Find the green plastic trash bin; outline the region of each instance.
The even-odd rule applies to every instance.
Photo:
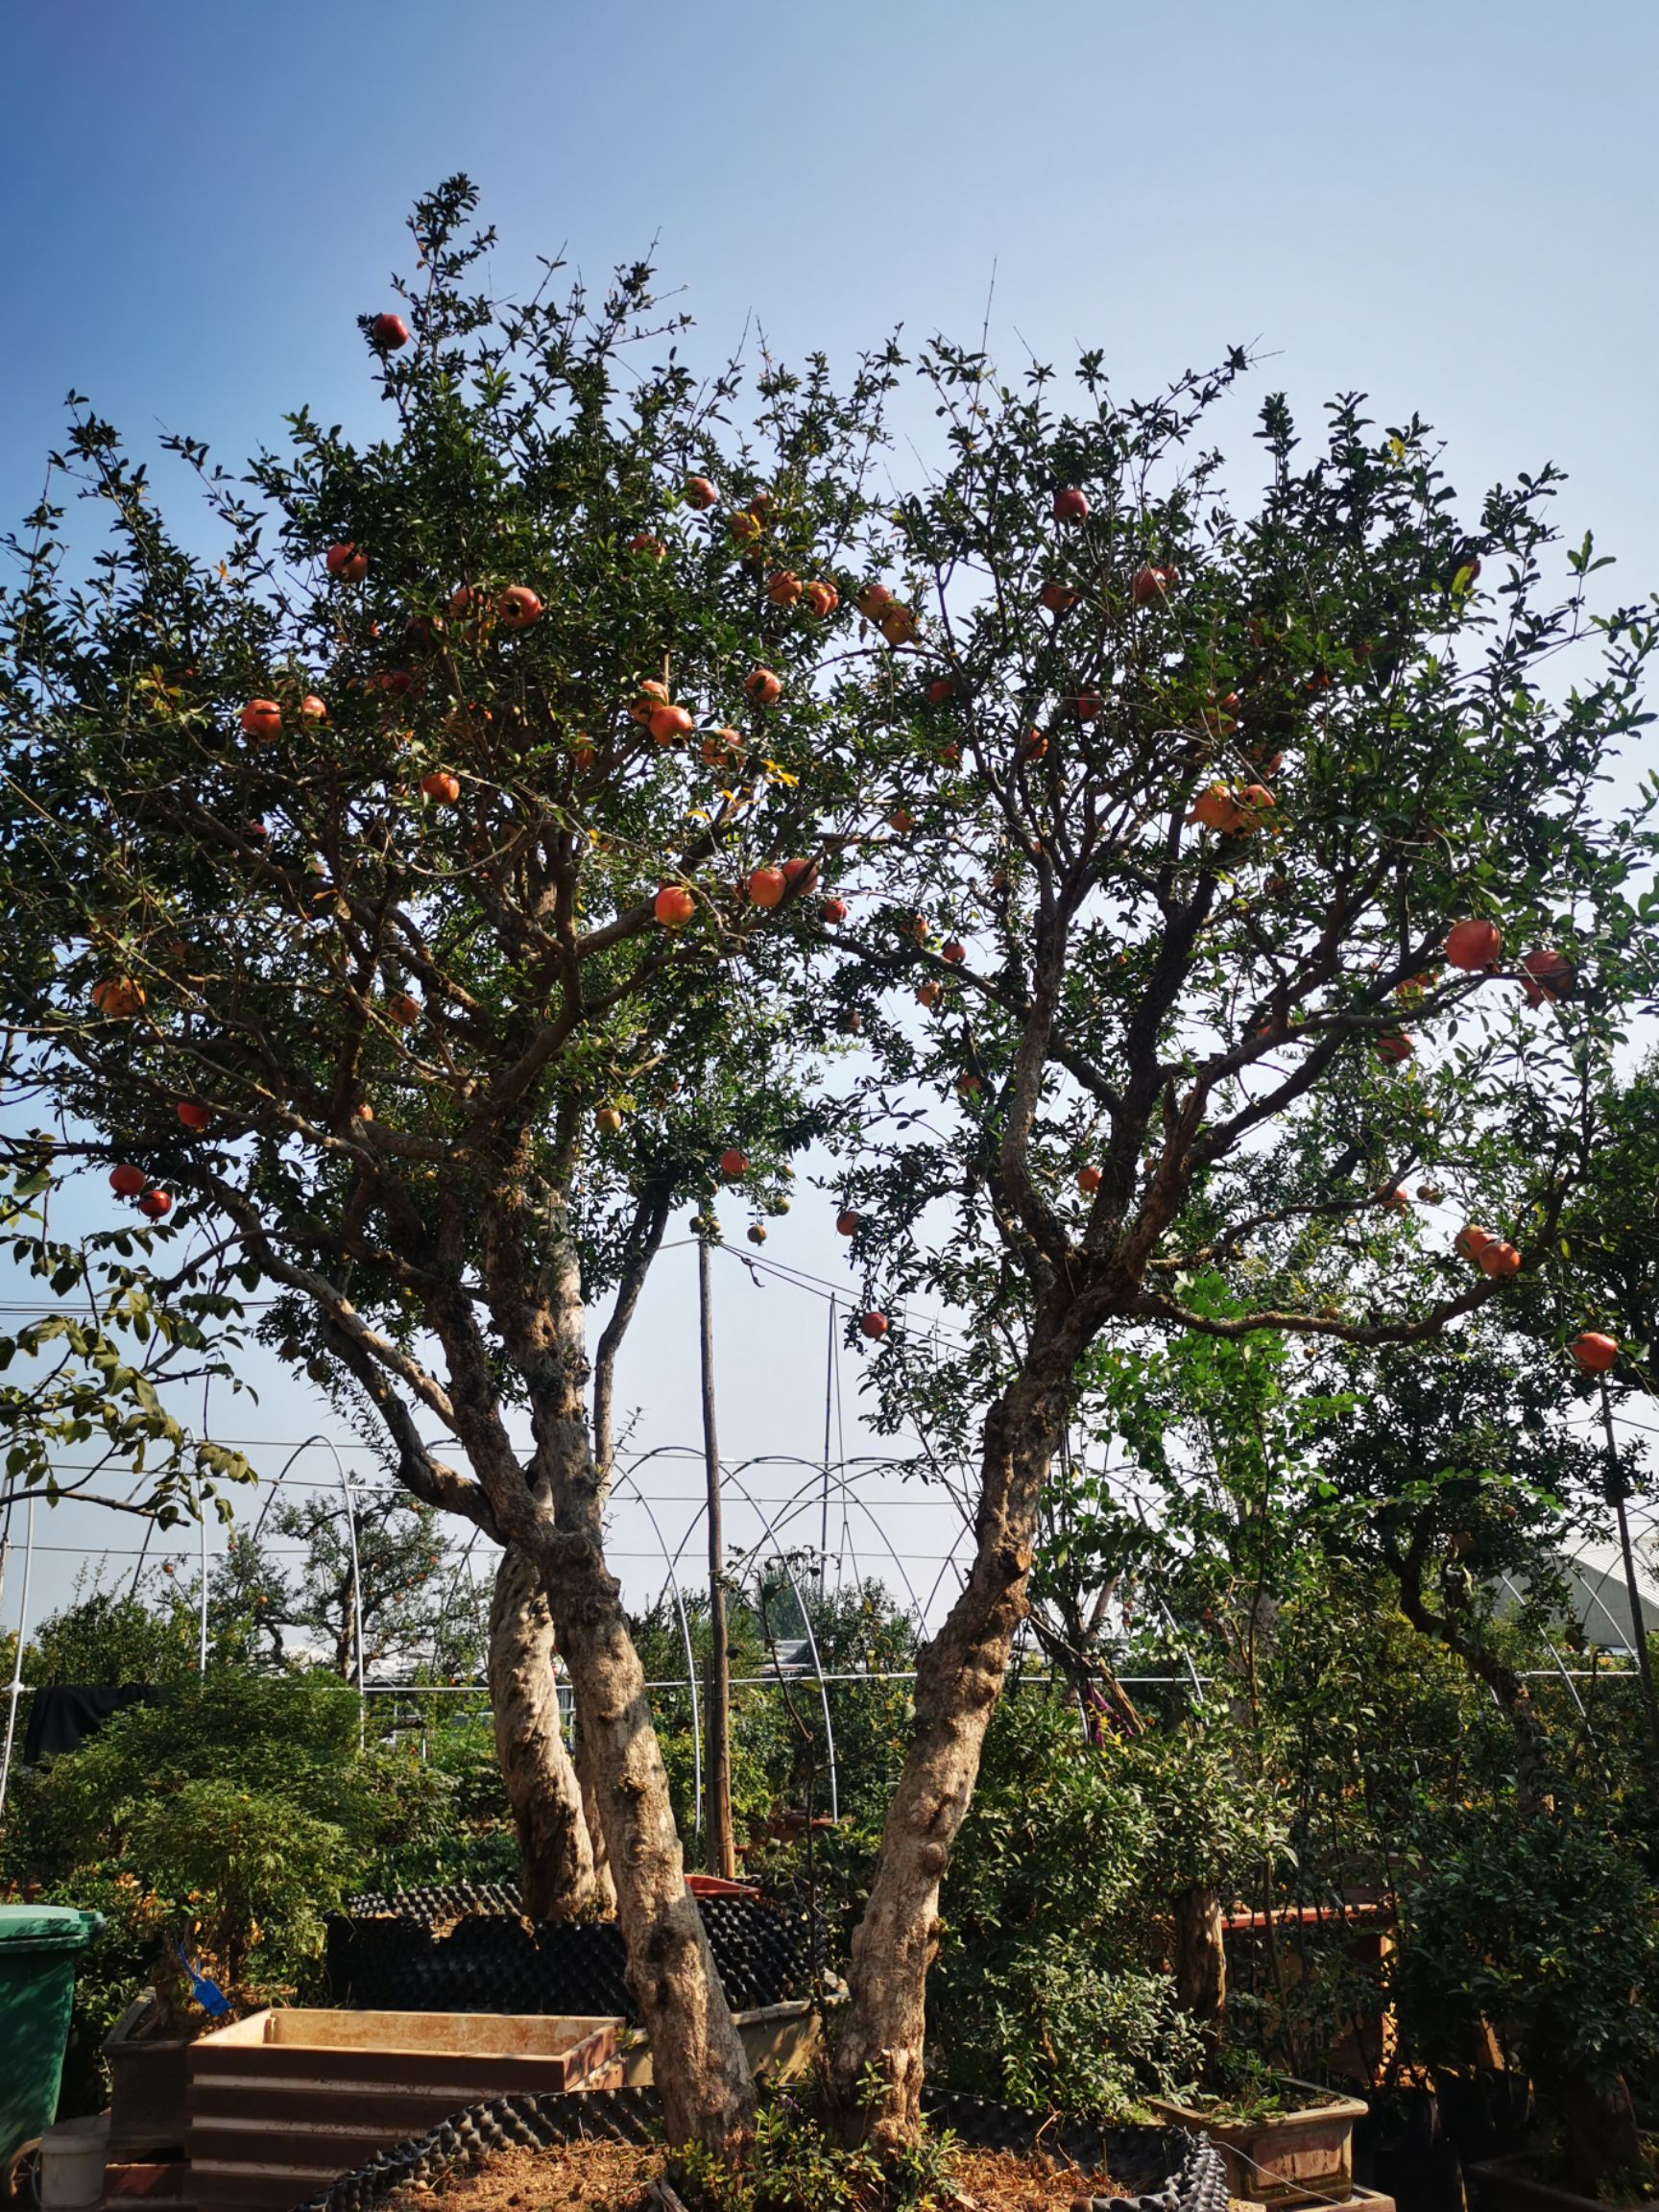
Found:
[[[22,2144],[42,2134],[55,2118],[70,2021],[77,1957],[103,1921],[102,1914],[71,1908],[41,1906],[0,1906],[0,2171]]]

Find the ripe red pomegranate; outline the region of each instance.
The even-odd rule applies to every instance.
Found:
[[[420,789],[422,795],[435,805],[448,806],[458,803],[461,791],[459,780],[449,771],[435,770],[423,775],[420,781]]]
[[[1494,967],[1502,952],[1502,936],[1496,926],[1487,920],[1467,919],[1455,923],[1449,931],[1444,954],[1449,965],[1465,972],[1478,973]]]
[[[839,593],[833,585],[824,580],[818,580],[808,585],[805,591],[804,602],[809,613],[819,618],[826,618],[836,610],[839,604]]]
[[[325,555],[325,567],[328,574],[340,581],[350,583],[362,582],[368,571],[368,556],[352,542],[340,542],[329,547]]]
[[[778,570],[769,577],[766,587],[766,596],[772,605],[781,608],[793,606],[803,597],[804,588],[800,575],[788,570]]]
[[[676,928],[683,926],[693,919],[696,909],[695,898],[688,888],[680,884],[663,884],[655,896],[653,909],[655,921],[665,927]]]
[[[683,491],[687,504],[699,511],[707,510],[716,503],[719,494],[713,483],[705,476],[689,475],[685,480]]]
[[[1163,565],[1146,565],[1136,571],[1131,580],[1130,590],[1132,604],[1140,610],[1163,603],[1175,577],[1174,568]]]
[[[659,707],[669,703],[669,694],[665,685],[655,680],[645,680],[639,685],[638,694],[628,709],[630,718],[640,724],[648,725],[652,715]]]
[[[1076,1179],[1078,1189],[1083,1195],[1092,1196],[1098,1190],[1103,1180],[1103,1171],[1094,1165],[1088,1165],[1078,1171]]]
[[[913,642],[920,634],[920,619],[913,609],[892,602],[880,614],[878,623],[883,637],[890,646],[897,647]]]
[[[1480,1253],[1487,1245],[1496,1241],[1491,1233],[1481,1227],[1471,1223],[1460,1229],[1454,1240],[1455,1249],[1462,1256],[1478,1262]]]
[[[1088,518],[1090,504],[1087,493],[1078,487],[1067,487],[1057,493],[1052,503],[1052,513],[1055,520],[1066,523],[1080,523]]]
[[[858,596],[856,603],[859,613],[870,620],[877,620],[893,599],[893,594],[887,587],[878,583],[873,583],[865,588]]]
[[[180,1100],[176,1102],[175,1109],[176,1117],[182,1126],[195,1133],[202,1133],[209,1127],[213,1117],[210,1109],[196,1100]]]
[[[849,911],[846,902],[838,897],[832,897],[823,902],[819,909],[819,918],[825,924],[833,926],[845,921]]]
[[[855,1234],[862,1222],[862,1215],[851,1209],[843,1209],[837,1214],[835,1225],[837,1232],[843,1236],[850,1238]]]
[[[669,746],[691,732],[695,726],[693,715],[683,706],[668,704],[656,707],[649,717],[649,728],[652,737],[659,745]]]
[[[96,1010],[110,1020],[129,1020],[144,1007],[147,996],[142,985],[129,978],[103,979],[92,988],[91,997]]]
[[[1245,827],[1245,817],[1234,795],[1223,783],[1213,783],[1197,795],[1188,818],[1188,822],[1196,822],[1225,834],[1234,834]]]
[[[798,894],[809,891],[815,886],[819,867],[815,860],[807,857],[793,857],[781,861],[781,870],[790,891]]]
[[[1395,1032],[1377,1039],[1373,1047],[1379,1058],[1388,1065],[1399,1066],[1415,1055],[1414,1041],[1406,1032]]]
[[[889,1333],[889,1323],[887,1317],[879,1311],[869,1311],[860,1316],[859,1325],[861,1333],[868,1338],[878,1341]]]
[[[319,695],[307,694],[301,701],[299,711],[301,720],[312,725],[320,724],[327,719],[327,710],[325,703]]]
[[[1055,580],[1050,580],[1043,585],[1038,594],[1039,602],[1045,610],[1059,615],[1069,611],[1078,597],[1077,590]]]
[[[949,963],[959,964],[966,960],[966,946],[959,940],[952,938],[946,941],[941,948],[941,957]]]
[[[1597,1332],[1584,1332],[1568,1345],[1569,1354],[1582,1372],[1596,1374],[1605,1373],[1615,1365],[1620,1356],[1620,1347],[1616,1339]]]
[[[1493,1279],[1504,1279],[1518,1272],[1522,1263],[1522,1254],[1516,1246],[1504,1239],[1494,1238],[1481,1248],[1477,1257],[1477,1263],[1484,1274]]]
[[[371,325],[371,342],[378,351],[388,353],[399,349],[408,343],[410,334],[406,322],[397,314],[386,312],[374,316]]]
[[[763,667],[755,669],[745,681],[743,688],[752,704],[764,708],[774,705],[781,696],[782,687],[781,680],[771,670]]]
[[[655,561],[660,562],[666,558],[668,548],[663,541],[647,532],[639,532],[628,541],[628,549],[632,552],[648,557]]]
[[[398,992],[387,999],[386,1006],[388,1018],[399,1026],[413,1026],[419,1022],[422,1009],[419,999],[407,992]]]
[[[279,736],[281,729],[281,710],[276,702],[262,698],[249,701],[241,709],[238,719],[243,732],[260,743]]]
[[[753,871],[748,879],[748,898],[753,904],[768,909],[777,907],[784,898],[788,885],[788,880],[782,869],[775,866],[761,866]]]
[[[887,817],[888,826],[898,834],[902,835],[909,833],[915,827],[915,818],[904,806],[896,806]]]
[[[956,687],[953,680],[948,677],[934,679],[927,686],[924,697],[929,705],[939,706],[950,702],[956,696]]]
[[[173,1200],[168,1192],[159,1189],[149,1190],[138,1202],[138,1209],[149,1220],[156,1221],[162,1219],[172,1210]]]
[[[729,1181],[739,1179],[747,1172],[750,1163],[745,1153],[734,1147],[728,1147],[720,1156],[718,1164],[721,1175]]]
[[[496,602],[496,613],[504,627],[514,631],[521,631],[536,623],[542,612],[542,605],[537,594],[527,587],[517,585],[506,588],[499,595]]]
[[[124,1198],[135,1198],[144,1190],[147,1178],[143,1170],[134,1165],[125,1164],[116,1166],[109,1175],[109,1186],[115,1194]]]
[[[1079,695],[1068,703],[1079,723],[1090,723],[1098,719],[1103,710],[1103,701],[1098,694],[1091,692]]]
[[[1530,952],[1524,956],[1520,964],[1527,979],[1524,987],[1528,1002],[1534,1005],[1554,1000],[1571,993],[1576,975],[1572,961],[1558,950],[1544,950]]]

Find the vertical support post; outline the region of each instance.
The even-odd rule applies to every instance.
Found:
[[[832,1290],[830,1298],[827,1353],[825,1420],[818,1565],[818,1593],[821,1603],[826,1594],[831,1453],[831,1428],[836,1343],[837,1296]]]
[[[1604,1374],[1599,1378],[1600,1405],[1608,1463],[1603,1492],[1615,1509],[1631,1619],[1631,1632],[1641,1688],[1656,1755],[1659,1755],[1659,1704],[1656,1700],[1647,1631],[1625,1504],[1625,1481],[1619,1463],[1607,1379]]]
[[[197,1500],[199,1530],[200,1593],[199,1644],[199,1676],[204,1678],[209,1645],[207,1537],[204,1502],[199,1492]]]
[[[707,1237],[698,1238],[700,1345],[709,1589],[710,1638],[706,1714],[706,1861],[709,1872],[729,1880],[735,1878],[735,1856],[731,1805],[730,1743],[730,1665],[724,1571],[720,1464],[715,1416],[709,1246]]]
[[[13,1669],[10,1691],[9,1707],[3,1753],[0,1757],[0,1815],[4,1811],[13,1750],[18,1704],[22,1687],[22,1673],[28,1617],[34,1542],[35,1502],[32,1496],[26,1504],[25,1554]]]

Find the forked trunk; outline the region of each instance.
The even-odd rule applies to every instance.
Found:
[[[533,1554],[551,1606],[575,1695],[578,1735],[594,1787],[628,1957],[628,1978],[651,2048],[667,2141],[726,2152],[740,2149],[754,2126],[755,2091],[744,2051],[713,1964],[700,1912],[687,1888],[665,1770],[652,1721],[642,1667],[632,1641],[620,1591],[604,1556],[602,1493],[587,1423],[584,1315],[574,1252],[565,1237],[548,1238],[546,1219],[520,1218],[522,1199],[506,1196],[484,1214],[483,1231],[492,1308],[530,1395],[536,1448],[527,1484],[506,1433],[487,1366],[468,1360],[472,1390],[456,1393],[457,1421],[505,1531]],[[535,1247],[541,1262],[533,1270],[526,1255]]]
[[[885,1823],[868,1903],[853,1942],[848,2010],[831,2063],[830,2081],[838,2127],[845,2142],[867,2142],[883,2155],[911,2142],[920,2125],[926,1977],[936,1950],[938,1896],[951,1848],[973,1795],[988,1724],[1001,1691],[1014,1634],[1023,1613],[1039,1498],[1060,1426],[1058,1388],[1026,1375],[996,1406],[986,1426],[976,1551],[967,1581],[944,1624],[918,1658],[912,1739]]]
[[[535,1921],[575,1917],[591,1900],[595,1885],[594,1860],[577,1770],[564,1740],[557,1691],[554,1623],[536,1562],[516,1545],[506,1547],[497,1571],[489,1625],[489,1673],[497,1756],[517,1826],[523,1911]]]

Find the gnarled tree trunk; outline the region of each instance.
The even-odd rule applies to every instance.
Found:
[[[535,1449],[527,1482],[500,1416],[493,1378],[470,1310],[456,1301],[439,1320],[457,1386],[453,1404],[458,1427],[505,1532],[533,1556],[550,1602],[575,1695],[579,1737],[594,1785],[628,1956],[628,1978],[649,2037],[667,2140],[726,2152],[740,2146],[754,2127],[755,2091],[745,2054],[712,1961],[700,1911],[688,1891],[666,1775],[650,1714],[643,1671],[631,1638],[618,1584],[605,1561],[602,1518],[603,1479],[592,1452],[587,1419],[584,1312],[574,1249],[560,1224],[527,1213],[521,1175],[505,1175],[481,1212],[490,1307],[530,1395]]]
[[[1205,1885],[1178,1891],[1172,1903],[1173,1936],[1171,1964],[1178,1997],[1186,2009],[1193,2015],[1210,2049],[1218,2042],[1225,2012],[1227,1979],[1222,1915],[1215,1892]]]
[[[489,1624],[489,1673],[496,1749],[517,1833],[523,1910],[534,1920],[568,1919],[581,1911],[594,1894],[595,1865],[577,1769],[564,1740],[557,1691],[554,1623],[536,1561],[515,1544],[507,1546],[497,1571]]]
[[[972,1799],[989,1720],[1001,1692],[1013,1637],[1023,1613],[1040,1493],[1059,1435],[1063,1380],[1070,1375],[1070,1350],[1034,1360],[991,1412],[986,1424],[975,1556],[965,1586],[941,1629],[918,1657],[912,1741],[888,1812],[867,1907],[853,1942],[848,2010],[831,2063],[831,2090],[843,2140],[869,2143],[880,2153],[899,2150],[913,2137],[920,2123],[926,1977],[936,1950],[938,1897],[950,1852]]]

